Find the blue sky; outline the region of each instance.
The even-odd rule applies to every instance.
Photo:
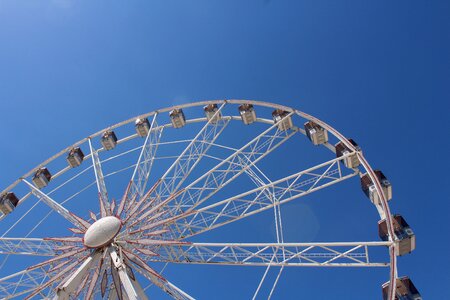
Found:
[[[172,105],[206,99],[257,99],[291,106],[323,119],[348,136],[357,139],[372,166],[382,169],[394,185],[394,198],[391,203],[392,210],[405,216],[417,235],[417,249],[412,254],[399,259],[399,274],[410,276],[426,299],[450,298],[449,292],[444,288],[450,280],[448,229],[449,197],[445,188],[448,184],[449,151],[450,41],[450,3],[446,1],[246,1],[10,1],[0,0],[0,135],[3,144],[0,150],[0,190],[42,161],[76,141],[107,126],[139,114]],[[374,275],[352,269],[338,270],[303,270],[286,272],[286,277],[274,296],[279,299],[325,299],[331,297],[342,299],[380,299],[380,284],[387,280],[387,273],[378,272]],[[242,269],[208,269],[175,266],[170,272],[178,285],[202,299],[214,292],[217,299],[248,295],[255,288],[262,269],[252,273],[248,285],[232,280],[242,275]],[[331,236],[324,231],[336,225],[328,220],[330,205],[303,206],[299,202],[297,211],[309,228],[320,225],[315,234],[312,230],[297,238],[317,240]],[[376,233],[376,215],[372,206],[361,206],[373,219],[373,229]],[[359,206],[352,207],[351,214],[360,215]],[[355,202],[366,200],[358,190]],[[218,279],[211,280],[209,285],[204,281],[216,275]],[[335,217],[336,221],[346,223],[350,221]],[[357,184],[344,188],[357,190]]]

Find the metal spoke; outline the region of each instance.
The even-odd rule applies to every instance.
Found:
[[[140,198],[144,193],[151,170],[162,134],[164,127],[162,126],[158,127],[156,121],[157,113],[153,117],[148,133],[146,137],[143,145],[134,171],[131,180],[131,184],[129,196],[127,197],[132,198],[136,193]]]
[[[44,269],[39,269],[35,270],[30,270],[32,271],[25,270],[0,279],[0,299],[8,299],[20,296],[26,294],[42,284],[46,280],[49,278],[50,274]]]
[[[282,222],[281,213],[281,207],[279,204],[279,199],[273,194],[273,190],[265,192],[267,197],[271,197],[272,201],[274,204],[273,208],[274,212],[274,222],[275,226],[277,243],[284,243],[284,239]],[[273,264],[269,264],[266,268],[264,273],[256,290],[252,299],[256,299],[261,288],[272,265]],[[264,181],[251,169],[247,171],[249,173],[251,179],[258,185],[264,185]],[[270,299],[273,292],[284,269],[284,267],[281,267],[275,280],[272,286],[271,293],[270,291],[269,297]],[[271,182],[267,176],[258,168],[255,169],[268,181]],[[282,257],[285,258],[285,256]]]
[[[152,193],[151,198],[155,198],[153,204],[157,205],[166,198],[179,189],[189,175],[205,155],[216,140],[227,126],[230,120],[229,118],[223,118],[215,122],[208,121],[197,134],[194,138],[172,164],[158,181],[155,186],[154,194]],[[216,113],[220,113],[225,104],[224,102]]]
[[[166,200],[165,206],[169,214],[173,216],[182,214],[191,211],[216,193],[225,186],[230,183],[244,172],[248,171],[252,167],[260,160],[266,156],[294,135],[297,131],[285,131],[279,130],[276,123],[264,131],[230,156],[218,164],[208,172],[201,176],[189,185],[173,194]],[[170,234],[180,237],[184,231],[182,228],[174,228]],[[146,216],[141,215],[139,222]]]
[[[159,256],[149,256],[146,258],[150,261],[195,264],[212,264],[227,265],[250,266],[270,266],[321,267],[389,267],[389,262],[377,257],[373,258],[369,258],[369,248],[377,248],[389,246],[392,242],[334,242],[332,243],[194,243],[187,245],[170,246],[170,245],[160,247]]]
[[[198,209],[192,214],[178,220],[171,226],[174,230],[178,230],[179,237],[183,239],[224,225],[249,216],[266,210],[276,205],[285,203],[314,192],[352,177],[358,174],[357,172],[352,170],[347,173],[342,172],[339,167],[339,162],[346,157],[341,157],[302,171],[270,183],[266,184],[247,192],[241,194]],[[273,191],[270,193],[265,193],[265,191]]]
[[[189,295],[185,292],[167,280],[163,278],[158,277],[150,273],[139,267],[135,268],[139,273],[152,282],[152,283],[174,299],[181,300],[195,300],[195,298]]]
[[[403,247],[403,237],[397,235],[387,201],[392,198],[391,187],[380,181],[377,171],[373,171],[356,144],[322,121],[292,108],[264,102],[237,100],[216,100],[178,105],[138,116],[138,133],[129,132],[137,118],[133,118],[99,131],[61,151],[40,164],[1,192],[0,221],[20,207],[13,215],[8,229],[0,239],[0,254],[5,256],[0,268],[14,266],[7,258],[35,260],[27,269],[0,279],[0,299],[20,298],[71,299],[79,298],[148,299],[145,291],[135,277],[136,273],[175,299],[194,299],[162,276],[165,266],[160,272],[157,264],[194,264],[260,267],[261,277],[252,298],[271,298],[284,272],[284,267],[390,267],[388,297],[393,300],[398,290],[397,257]],[[320,242],[288,243],[284,241],[281,205],[359,175],[365,192],[364,179],[369,178],[376,189],[369,196],[387,228],[387,242]],[[304,169],[295,170],[288,176],[280,170],[278,179],[266,176],[261,169],[261,161],[298,133],[306,135],[313,145],[331,150],[338,158]],[[263,212],[274,219],[276,237],[263,243],[192,243],[192,237]],[[91,212],[89,222],[66,209],[65,203],[89,189],[96,184],[99,197],[99,211]],[[68,236],[43,234],[47,238],[29,238],[35,230],[41,226],[54,211],[70,222]],[[246,127],[254,133],[251,138],[238,146],[229,143],[231,139],[219,140],[231,120],[246,124],[255,122],[260,125]],[[125,151],[101,161],[100,156],[104,148],[95,149],[93,143],[107,131],[117,130],[122,138],[117,141],[118,150],[125,144]],[[120,201],[110,200],[105,179],[125,171],[133,173]],[[29,179],[39,168],[50,168],[51,172],[47,178],[53,190],[39,189]],[[41,201],[51,208],[49,213],[36,221],[29,220],[29,212],[34,212]],[[5,237],[8,233],[17,231],[23,220],[30,221],[31,230],[16,238]],[[76,187],[77,183],[92,167],[96,179],[88,185]],[[169,166],[149,189],[150,181],[156,171],[155,162]],[[239,104],[239,115],[227,115],[222,108]],[[163,141],[163,135],[170,128],[187,126]],[[159,114],[170,112],[171,122],[160,124]],[[39,200],[27,207],[21,206],[32,194]],[[56,191],[67,194],[68,199],[51,199]],[[74,150],[90,148],[90,153],[73,156]],[[90,238],[100,240],[97,248],[88,248]],[[178,125],[174,109],[183,114],[182,126]],[[21,181],[30,189],[25,192],[15,188]],[[203,117],[195,109],[205,104]],[[315,132],[307,126],[316,123]],[[85,160],[93,162],[78,168]],[[107,174],[107,161],[113,161]],[[191,124],[199,124],[193,133]],[[415,248],[415,240],[411,238],[411,248]],[[266,117],[273,108],[272,118]],[[338,150],[343,144],[347,151]],[[191,129],[190,136],[182,136]],[[304,130],[301,126],[306,121]]]
[[[75,268],[79,264],[78,260],[73,261],[62,269],[53,270],[49,264],[35,269],[31,268],[27,269],[5,277],[0,278],[0,299],[10,299],[28,294],[25,300],[39,294],[41,294],[45,298],[44,294],[49,293],[53,290],[53,286],[59,281],[64,280]]]
[[[284,269],[284,266],[282,266],[279,271],[277,276],[272,287],[271,291],[270,291],[268,299],[271,299],[272,296],[281,275]]]
[[[81,218],[72,213],[65,208],[60,204],[54,200],[37,188],[35,186],[24,179],[22,179],[24,183],[28,185],[31,188],[32,192],[36,197],[42,201],[59,214],[75,226],[82,230],[86,230],[87,229],[86,225]]]
[[[283,131],[278,129],[278,122],[260,134],[209,171],[197,179],[188,186],[178,195],[173,199],[172,210],[174,214],[179,214],[186,210],[192,210],[201,204],[248,169],[270,153],[296,133],[296,131]],[[289,118],[292,114],[291,112],[288,116]]]
[[[69,299],[70,294],[76,291],[79,286],[82,282],[85,276],[89,271],[92,265],[94,265],[100,258],[102,254],[99,252],[94,252],[85,260],[77,270],[73,272],[71,276],[68,277],[65,281],[57,290],[57,299]]]
[[[94,171],[99,196],[100,206],[104,208],[102,211],[102,216],[110,215],[110,203],[109,203],[107,190],[101,165],[100,159],[97,151],[93,148],[92,144],[91,139],[88,139]]]
[[[64,245],[64,244],[60,242],[50,241],[39,238],[0,238],[0,255],[14,254],[15,255],[27,255],[48,256],[52,256],[56,255],[56,249]]]
[[[125,293],[129,300],[137,300],[139,296],[132,279],[128,275],[126,270],[126,266],[124,262],[124,259],[121,254],[120,256],[117,252],[113,247],[109,247],[109,251],[111,258],[111,260],[114,265],[111,266],[113,272],[117,271],[119,276],[121,285],[124,287]]]

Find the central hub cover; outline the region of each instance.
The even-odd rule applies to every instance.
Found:
[[[107,245],[111,243],[120,230],[122,225],[120,219],[114,216],[108,216],[100,219],[95,222],[89,227],[84,236],[84,245],[89,248],[99,248]]]

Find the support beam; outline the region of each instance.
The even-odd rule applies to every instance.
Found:
[[[71,294],[76,291],[80,284],[82,283],[83,279],[93,265],[99,260],[101,256],[101,252],[97,251],[90,255],[72,275],[66,280],[64,284],[57,289],[57,293],[53,300],[68,300]]]
[[[179,189],[189,175],[209,150],[211,146],[221,134],[228,124],[230,120],[229,118],[223,118],[214,123],[210,121],[207,122],[173,163],[158,181],[154,191],[149,197],[153,199],[154,205],[157,205]],[[220,107],[217,113],[220,113],[225,104],[224,102]]]
[[[164,127],[158,127],[156,122],[156,118],[158,114],[156,113],[153,117],[148,133],[146,137],[143,145],[134,171],[131,179],[131,183],[130,192],[128,195],[128,199],[132,199],[136,193],[138,198],[142,197],[145,191],[148,179],[150,175],[153,164]]]
[[[25,184],[29,186],[33,194],[39,199],[46,204],[55,211],[71,223],[78,228],[82,230],[86,230],[87,229],[85,225],[81,222],[80,223],[80,218],[76,216],[65,208],[60,204],[54,200],[49,196],[24,179],[22,179],[22,180]]]
[[[63,243],[52,241],[45,240],[40,238],[0,238],[0,255],[25,255],[48,256],[54,256],[57,254],[55,250],[64,245]]]
[[[116,269],[119,275],[120,281],[122,285],[129,300],[136,300],[141,299],[138,294],[133,283],[133,281],[128,275],[126,270],[126,266],[124,262],[123,257],[121,257],[114,248],[115,247],[110,247],[109,250],[112,261],[114,265],[110,266]]]
[[[238,150],[218,164],[208,172],[198,178],[183,190],[180,194],[173,198],[172,204],[172,214],[176,215],[194,209],[204,202],[243,173],[246,170],[254,165],[294,135],[297,131],[282,131],[278,129],[278,122],[264,131]],[[286,117],[291,117],[291,113]]]
[[[88,141],[91,153],[91,155],[97,187],[99,195],[99,199],[105,210],[102,209],[102,218],[110,214],[110,203],[109,203],[107,190],[101,165],[100,159],[97,151],[93,148],[92,143],[89,137]]]
[[[169,225],[173,232],[176,232],[176,236],[180,238],[185,239],[192,236],[259,213],[271,208],[276,205],[280,205],[348,179],[357,175],[358,173],[352,170],[341,170],[338,163],[346,157],[340,157],[299,172],[275,181],[262,185],[257,188],[198,209],[192,214],[177,220],[174,224]]]
[[[188,245],[170,246],[162,246],[159,251],[159,256],[150,256],[146,258],[151,261],[192,264],[230,265],[239,266],[254,266],[305,267],[389,267],[389,258],[380,254],[385,253],[384,249],[392,243],[390,242],[333,242],[331,243],[193,243]],[[374,252],[379,254],[369,259],[369,247]],[[378,248],[380,252],[374,251]]]
[[[168,295],[174,299],[179,300],[195,300],[195,298],[194,298],[173,284],[165,279],[160,278],[146,271],[141,268],[137,267],[137,271],[146,278],[151,281],[154,285],[158,287]]]

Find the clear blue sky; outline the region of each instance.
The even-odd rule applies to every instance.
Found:
[[[450,32],[450,1],[294,1],[271,0],[229,1],[0,1],[0,165],[0,190],[43,160],[76,141],[109,125],[139,114],[178,103],[207,99],[256,99],[292,106],[321,118],[358,141],[372,166],[382,169],[394,185],[393,211],[403,214],[417,234],[417,249],[412,254],[399,259],[399,275],[410,275],[425,299],[450,299],[448,288],[450,260],[449,223],[449,160]],[[308,299],[380,299],[380,285],[388,275],[377,270],[377,276],[354,270],[323,270],[304,269],[287,274],[275,296],[279,299]],[[176,268],[169,270],[178,285],[203,300],[212,292],[219,293],[213,298],[222,299],[251,294],[261,270],[247,283],[234,280],[243,274],[241,270],[231,268],[206,270],[182,266],[178,272]],[[306,206],[305,218],[323,215],[328,206]],[[326,238],[325,228],[333,226],[327,220],[318,218],[320,233]],[[368,205],[363,207],[372,213],[374,234],[376,234],[376,219],[373,208]],[[358,190],[357,202],[366,200]]]

